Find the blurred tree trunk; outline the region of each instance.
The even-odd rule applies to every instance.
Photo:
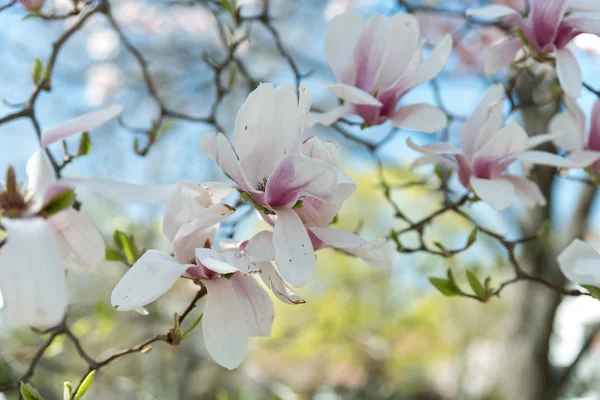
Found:
[[[554,398],[557,378],[549,363],[549,345],[556,311],[562,300],[562,295],[540,284],[520,282],[507,290],[503,297],[511,301],[509,318],[504,327],[506,340],[505,344],[502,373],[499,390],[503,399],[520,400],[548,400]],[[586,185],[579,195],[579,200],[566,227],[553,225],[551,212],[557,193],[552,196],[552,188],[556,178],[554,168],[542,167],[534,170],[533,177],[548,200],[548,206],[529,210],[528,216],[521,225],[524,236],[535,234],[546,221],[550,221],[550,240],[537,241],[525,247],[521,257],[524,267],[532,273],[552,282],[560,283],[565,281],[556,262],[557,255],[575,238],[582,235],[593,198],[594,189]],[[526,130],[530,136],[547,132],[549,122],[559,109],[559,101],[543,106],[526,106],[521,109],[522,120]],[[516,90],[520,101],[525,104],[533,104],[533,93],[536,83],[527,73],[522,73],[517,81]],[[547,144],[543,150],[553,151],[552,144]]]

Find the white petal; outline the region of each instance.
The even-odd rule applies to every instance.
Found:
[[[350,103],[359,105],[363,105],[382,106],[382,103],[370,94],[356,87],[348,85],[342,84],[331,84],[326,86],[329,90],[340,98]]]
[[[240,164],[237,156],[226,137],[221,133],[204,133],[201,138],[201,143],[200,147],[202,153],[215,161],[219,167],[237,183],[242,186],[246,186],[246,179],[240,167]]]
[[[497,211],[501,211],[509,206],[515,193],[515,187],[510,181],[501,179],[495,179],[491,180],[472,177],[470,180],[470,185],[477,196],[490,205]]]
[[[287,304],[303,304],[306,302],[287,286],[285,282],[270,262],[264,262],[257,264],[262,271],[260,275],[263,281],[271,290],[276,297],[281,301]]]
[[[539,187],[536,183],[523,177],[511,175],[504,175],[503,178],[508,180],[514,185],[515,191],[515,195],[527,206],[529,207],[546,206],[546,200]]]
[[[174,194],[165,205],[163,221],[163,232],[168,239],[172,241],[176,234],[178,229],[184,224],[193,220],[208,207],[212,206],[213,202],[209,193],[201,184],[197,184],[189,181],[182,181],[177,184],[177,188]]]
[[[475,158],[481,157],[485,157],[497,159],[525,151],[528,147],[529,141],[528,135],[519,123],[515,121],[510,121],[505,127],[500,130],[476,153]]]
[[[68,186],[74,188],[84,187],[105,198],[114,201],[124,203],[136,203],[156,205],[165,204],[175,193],[177,185],[173,184],[151,184],[147,185],[141,184],[134,184],[102,179],[74,178],[65,178],[58,181],[58,184]]]
[[[591,11],[596,12],[600,12],[600,3],[597,2],[597,0],[570,0],[568,6],[569,4],[569,10]]]
[[[417,159],[411,164],[410,169],[417,168],[424,165],[428,165],[432,164],[437,165],[443,165],[448,167],[452,169],[458,170],[458,165],[455,160],[452,160],[446,157],[442,156],[434,155],[429,156],[425,156]]]
[[[208,291],[207,300],[202,321],[202,327],[205,345],[209,354],[217,363],[230,370],[238,367],[247,355],[249,333],[245,315],[232,285],[228,279],[221,278],[212,280],[202,280]]]
[[[347,12],[337,16],[331,20],[327,26],[327,31],[325,37],[325,57],[339,83],[349,84],[353,84],[356,72],[354,62],[354,50],[360,38],[365,21],[360,15],[351,12]]]
[[[545,152],[532,150],[533,151],[528,151],[515,155],[516,159],[526,162],[542,165],[565,168],[572,168],[577,167],[573,162],[569,160],[552,153]]]
[[[275,312],[272,302],[265,290],[260,286],[253,276],[245,276],[241,274],[236,274],[231,278],[231,282],[238,297],[238,300],[245,315],[249,336],[271,336],[272,323]]]
[[[307,86],[304,82],[301,82],[299,89],[299,96],[297,112],[297,134],[299,139],[301,140],[305,129],[307,125],[308,116],[309,114],[312,102],[312,96]],[[301,144],[298,140],[297,144]]]
[[[286,281],[292,285],[298,287],[306,285],[310,280],[314,274],[316,269],[316,261],[314,252],[310,238],[302,222],[296,212],[290,209],[277,210],[277,218],[274,229],[273,235],[275,250],[275,257],[279,270]]]
[[[386,23],[387,27],[387,49],[385,58],[383,62],[383,67],[380,73],[379,80],[377,88],[381,90],[389,87],[393,84],[403,75],[411,60],[411,56],[416,52],[420,42],[420,33],[419,24],[416,18],[412,15],[404,13],[397,13],[387,19]],[[402,41],[397,39],[402,37]]]
[[[596,12],[584,11],[579,11],[571,13],[565,17],[563,21],[565,25],[576,29],[577,31],[596,35],[600,35],[600,6],[597,5],[598,10],[593,10]]]
[[[191,264],[181,264],[167,254],[154,250],[149,250],[141,256],[131,268],[127,272],[119,282],[114,289],[111,296],[111,302],[114,308],[120,311],[130,311],[144,306],[155,301],[172,287]]]
[[[503,5],[489,5],[484,7],[474,8],[470,8],[466,10],[466,16],[471,17],[478,18],[488,20],[493,20],[508,16],[519,15],[517,11],[507,6]]]
[[[421,153],[429,155],[446,154],[462,154],[462,150],[449,143],[445,142],[422,146],[418,145],[409,137],[407,140],[408,147],[412,149]]]
[[[348,104],[333,108],[325,112],[317,112],[311,111],[308,116],[306,124],[308,128],[318,124],[326,126],[330,126],[344,116],[352,113],[352,107]]]
[[[585,151],[576,151],[572,152],[569,156],[569,160],[578,168],[584,168],[589,166],[600,159],[600,151]]]
[[[565,112],[562,112],[553,117],[550,123],[549,128],[551,132],[563,133],[555,139],[554,142],[558,147],[568,151],[579,150],[584,148],[584,136],[585,132],[580,131],[577,123],[571,115]]]
[[[248,242],[246,246],[245,250],[248,254],[251,260],[259,262],[269,262],[275,260],[275,249],[273,243],[273,236],[272,232],[265,231],[261,231],[252,237]]]
[[[392,115],[391,120],[395,127],[400,128],[427,133],[433,133],[445,128],[448,123],[448,119],[445,113],[439,108],[429,104],[422,103],[403,106],[396,112]]]
[[[238,269],[233,265],[229,263],[225,260],[223,256],[214,250],[206,248],[197,248],[195,252],[196,259],[204,266],[210,270],[219,274],[228,274],[238,272]]]
[[[44,151],[45,150],[38,150],[32,154],[27,163],[26,170],[28,181],[28,194],[31,195],[36,203],[32,208],[37,208],[42,205],[42,203],[49,188],[56,183],[56,178],[52,167]]]
[[[517,38],[507,39],[493,46],[485,51],[484,56],[484,62],[483,66],[485,75],[489,77],[499,72],[510,64],[515,58],[520,50],[523,46],[521,40]]]
[[[96,228],[74,209],[70,208],[52,216],[48,221],[54,229],[61,251],[66,263],[67,267],[89,271],[95,271],[97,266],[104,261],[106,253],[104,240]]]
[[[577,98],[581,95],[582,79],[581,69],[576,58],[568,48],[564,48],[556,51],[556,69],[559,81],[565,93],[571,97]]]
[[[51,144],[64,139],[75,134],[90,131],[119,115],[122,111],[123,107],[119,105],[114,105],[105,109],[92,112],[62,123],[48,130],[42,134],[41,145],[44,148]]]
[[[556,133],[538,134],[528,139],[527,148],[529,149],[534,148],[542,144],[546,143],[560,139],[563,135],[563,133],[558,132]]]
[[[415,87],[431,80],[440,73],[450,56],[452,51],[453,45],[452,37],[450,35],[446,35],[436,46],[426,60],[420,64],[417,70],[410,79],[407,87]]]
[[[475,154],[490,142],[490,140],[495,137],[502,128],[504,116],[504,101],[502,100],[497,103],[492,105],[486,110],[487,112],[486,118],[477,134],[474,147],[473,147]]]
[[[16,327],[34,326],[39,327],[48,327],[56,325],[61,322],[67,307],[67,297],[65,280],[64,263],[50,225],[44,220],[40,218],[24,219],[14,219],[2,218],[2,223],[8,235],[5,243],[0,249],[0,288],[4,301],[4,311],[9,325]]]
[[[600,275],[600,267],[597,273],[580,273],[576,270],[579,260],[591,260],[600,266],[600,254],[592,247],[588,244],[576,238],[557,258],[560,268],[566,278],[576,283],[583,284],[589,284],[598,286],[597,280]]]

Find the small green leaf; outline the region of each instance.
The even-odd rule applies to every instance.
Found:
[[[455,296],[459,294],[457,288],[453,282],[449,280],[441,278],[430,277],[429,280],[432,285],[441,293],[446,296],[450,297]]]
[[[235,11],[229,0],[221,0],[221,6],[232,15],[235,15]]]
[[[91,140],[88,132],[84,132],[80,138],[79,145],[77,153],[77,156],[81,156],[86,155],[90,153],[92,148]]]
[[[472,289],[476,296],[480,297],[481,298],[485,298],[486,294],[487,294],[485,289],[477,277],[472,271],[468,270],[467,269],[466,274],[467,278]]]
[[[87,391],[93,382],[94,380],[96,370],[93,370],[85,377],[74,397],[74,400],[80,400],[84,395]]]
[[[183,341],[186,337],[189,334],[198,326],[201,321],[203,317],[203,314],[201,314],[187,330],[182,334],[181,341]]]
[[[292,208],[294,209],[298,209],[303,207],[303,200],[298,200],[294,205]]]
[[[155,136],[155,140],[157,140],[159,138],[171,128],[175,122],[174,120],[169,120],[164,123],[161,126],[158,130]]]
[[[42,62],[38,59],[36,59],[33,64],[32,77],[34,84],[38,84],[38,83],[42,78],[43,71],[43,67]]]
[[[57,213],[66,209],[72,207],[75,201],[75,195],[73,189],[68,189],[61,192],[56,195],[51,199],[50,199],[40,212],[46,216],[51,216],[57,214]]]
[[[63,400],[70,400],[72,396],[72,392],[73,388],[70,382],[66,381],[63,385]]]
[[[471,232],[468,238],[467,244],[467,248],[468,247],[475,243],[477,239],[478,228],[476,226]]]
[[[22,396],[24,400],[42,400],[42,398],[40,395],[30,384],[21,382],[20,389],[21,396]]]
[[[112,249],[107,248],[106,251],[106,255],[105,257],[107,261],[115,261],[119,262],[123,261],[123,259],[122,255],[119,251]]]
[[[584,288],[589,291],[593,298],[600,300],[600,288],[595,286],[589,285],[580,285]]]
[[[139,256],[137,249],[136,249],[133,237],[121,231],[115,230],[113,237],[115,242],[118,248],[122,251],[125,256],[125,261],[130,264],[134,263],[138,260]]]

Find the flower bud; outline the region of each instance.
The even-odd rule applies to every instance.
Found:
[[[45,0],[18,0],[28,11],[32,11],[33,12],[38,11],[44,6],[45,2]]]

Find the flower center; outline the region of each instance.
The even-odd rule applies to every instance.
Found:
[[[12,218],[16,218],[20,216],[27,210],[29,203],[25,198],[23,187],[17,181],[15,172],[13,167],[10,164],[7,168],[5,186],[0,186],[0,210],[5,217]]]

